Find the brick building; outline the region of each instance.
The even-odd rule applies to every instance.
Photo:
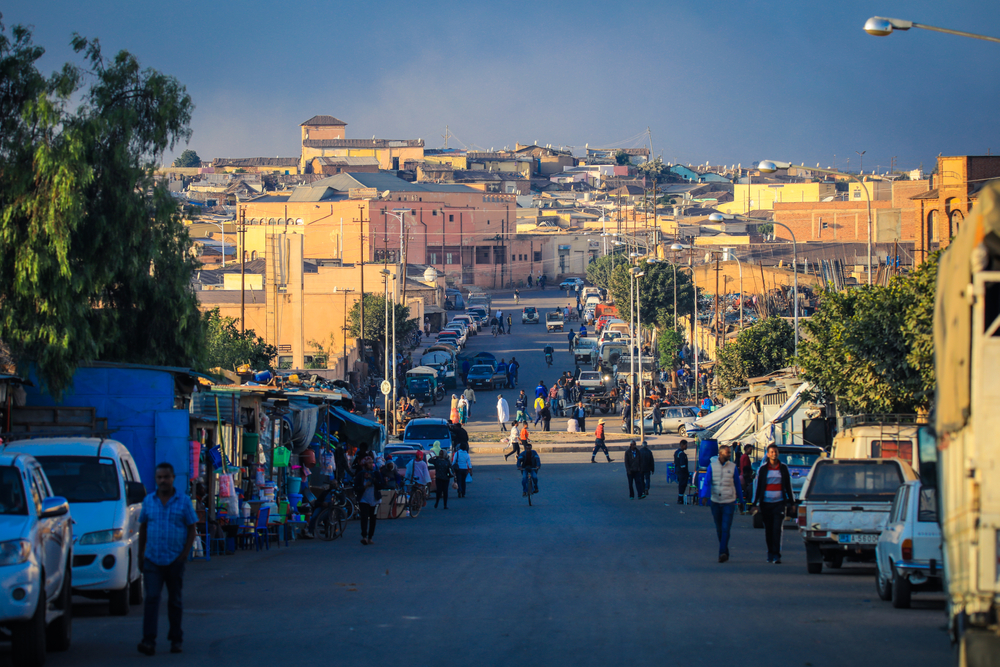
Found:
[[[930,190],[912,196],[919,220],[916,246],[917,260],[922,261],[930,252],[946,247],[957,233],[966,216],[978,199],[978,194],[987,181],[1000,178],[1000,156],[939,156],[936,173],[932,177]]]

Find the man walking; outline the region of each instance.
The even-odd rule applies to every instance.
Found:
[[[527,409],[528,401],[524,390],[521,390],[516,400],[515,406],[516,408],[515,423],[523,422],[526,424],[528,420],[527,415]]]
[[[685,495],[689,480],[688,458],[686,453],[687,445],[687,440],[681,440],[678,447],[674,454],[674,464],[678,487],[678,505],[683,505],[685,500]]]
[[[464,390],[463,395],[468,405],[467,410],[467,418],[471,418],[471,405],[476,402],[476,397],[473,388],[470,386]]]
[[[644,488],[644,496],[648,494],[651,487],[651,477],[655,470],[655,464],[653,455],[646,441],[642,441],[642,445],[639,450],[640,460],[640,470],[643,476]]]
[[[542,417],[542,410],[546,405],[546,401],[544,397],[538,395],[536,390],[536,397],[533,404],[533,407],[535,414],[534,426],[537,426]]]
[[[719,562],[724,564],[729,558],[729,538],[737,501],[742,495],[739,471],[734,462],[730,460],[731,451],[729,446],[724,445],[719,448],[719,456],[712,457],[708,466],[706,483],[702,490],[702,497],[710,495],[712,513],[719,541]]]
[[[767,461],[757,471],[757,486],[753,501],[761,513],[764,525],[767,550],[767,563],[781,564],[781,552],[782,534],[786,508],[789,503],[795,503],[787,466],[779,461],[778,448],[774,443],[767,447]]]
[[[624,462],[629,488],[630,499],[634,499],[637,493],[641,500],[646,497],[643,486],[643,479],[640,469],[641,464],[640,455],[634,440],[632,440],[628,449],[625,453]]]
[[[539,413],[542,423],[542,431],[548,432],[550,429],[551,411],[548,405],[544,405]]]
[[[660,435],[663,433],[662,426],[662,413],[659,402],[658,400],[653,406],[652,415],[653,435]]]
[[[573,415],[577,420],[580,433],[585,433],[585,428],[586,410],[581,399],[574,408]]]
[[[518,378],[519,363],[517,362],[516,357],[512,357],[511,361],[508,365],[507,371],[508,383],[508,388],[513,388],[516,386]]]
[[[155,654],[159,606],[162,589],[165,583],[168,593],[167,611],[169,624],[168,637],[171,644],[171,653],[181,653],[183,637],[182,626],[182,583],[186,559],[194,543],[197,518],[189,497],[174,488],[175,473],[172,464],[164,462],[157,465],[155,472],[156,491],[147,495],[143,502],[139,518],[139,542],[137,563],[144,576],[145,599],[142,641],[138,645],[139,652],[151,656]]]
[[[594,463],[596,462],[595,458],[598,451],[603,451],[609,463],[612,461],[605,443],[605,419],[599,419],[598,424],[595,430],[595,445],[592,454],[591,462]]]
[[[501,428],[501,432],[506,432],[507,430],[505,422],[509,420],[509,405],[502,395],[498,395],[497,409],[498,421]]]

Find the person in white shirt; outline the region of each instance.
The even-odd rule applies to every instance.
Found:
[[[409,483],[411,481],[416,484],[426,485],[430,483],[430,475],[424,452],[418,451],[414,459],[407,464],[406,471],[406,479]]]

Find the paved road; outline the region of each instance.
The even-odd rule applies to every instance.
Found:
[[[160,652],[154,661],[197,666],[286,664],[627,665],[834,666],[851,665],[943,665],[950,659],[941,595],[916,595],[912,610],[895,610],[875,597],[872,568],[852,566],[817,576],[806,574],[802,545],[794,534],[786,535],[785,564],[766,564],[762,534],[750,528],[748,517],[736,517],[730,563],[717,564],[714,531],[707,508],[674,506],[674,486],[664,486],[661,472],[648,499],[629,501],[621,462],[590,464],[585,453],[546,456],[534,508],[521,498],[518,473],[497,456],[475,458],[476,475],[466,500],[452,499],[447,512],[429,507],[418,518],[379,523],[375,546],[360,545],[357,522],[349,525],[349,537],[332,543],[300,542],[257,555],[253,552],[189,564],[186,586],[186,639],[183,657]],[[150,663],[134,649],[142,630],[139,610],[124,618],[108,618],[103,605],[80,603],[71,653],[50,656],[50,665],[96,666]]]
[[[575,296],[567,297],[565,291],[550,289],[542,291],[536,289],[522,291],[519,305],[515,306],[512,293],[495,293],[493,300],[493,310],[502,310],[504,319],[509,311],[513,319],[513,334],[493,337],[487,328],[476,336],[470,337],[466,349],[473,352],[487,351],[508,361],[513,355],[520,364],[519,388],[500,391],[477,390],[477,402],[473,407],[468,430],[473,431],[499,431],[496,418],[497,395],[503,394],[509,404],[512,418],[515,411],[514,405],[520,389],[524,389],[529,401],[529,410],[534,398],[534,389],[541,378],[548,387],[565,371],[573,371],[575,367],[574,356],[568,352],[567,331],[546,333],[543,313],[568,304],[575,308]],[[540,324],[522,325],[520,321],[521,308],[534,305],[542,314]],[[460,381],[457,389],[446,392],[446,401],[435,406],[428,406],[433,416],[448,417],[451,393],[459,394],[463,389]],[[605,415],[608,432],[620,433],[620,417],[613,414]],[[542,350],[549,343],[555,350],[553,367],[547,367]],[[566,431],[565,418],[554,417],[551,423],[552,430]],[[586,426],[591,434],[596,425],[596,419],[588,419]],[[675,442],[668,435],[651,441]],[[581,436],[581,442],[593,439]]]

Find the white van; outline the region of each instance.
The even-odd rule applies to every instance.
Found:
[[[869,458],[880,459],[897,458],[919,471],[919,449],[917,445],[917,425],[904,423],[888,423],[860,418],[845,417],[845,426],[835,436],[832,444],[831,458],[840,459],[852,459]]]
[[[138,566],[139,515],[146,493],[134,461],[124,445],[114,440],[97,438],[67,437],[14,440],[5,446],[4,451],[30,454],[41,464],[55,495],[65,497],[69,502],[74,523],[73,534],[74,538],[72,580],[74,593],[85,597],[109,598],[111,615],[127,615],[130,604],[137,605],[142,602],[142,576]]]

